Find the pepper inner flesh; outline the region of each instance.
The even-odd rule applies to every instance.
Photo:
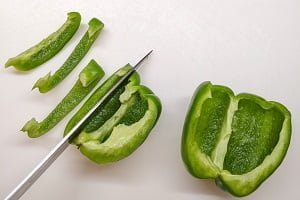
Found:
[[[237,103],[238,105],[237,110],[233,113],[230,133],[224,133],[230,135],[230,138],[227,144],[227,151],[223,159],[221,167],[225,170],[228,170],[231,174],[240,175],[249,172],[261,164],[267,156],[271,153],[278,142],[280,133],[284,120],[284,116],[277,108],[273,107],[266,109],[255,102],[247,99],[241,99],[235,102],[231,101],[230,97],[227,93],[216,88],[211,88],[211,97],[206,99],[203,103],[198,121],[195,138],[201,151],[212,158],[213,153],[220,140],[224,139],[222,131],[227,131],[222,127],[226,126],[226,118],[231,117],[228,111],[230,104]]]
[[[99,108],[99,110],[91,120],[85,127],[83,132],[75,139],[75,144],[80,144],[95,140],[99,141],[100,144],[105,142],[109,138],[113,128],[120,124],[125,124],[123,125],[129,126],[142,119],[146,112],[148,108],[148,102],[141,97],[137,91],[132,94],[129,99],[122,103],[120,100],[122,94],[127,93],[125,84],[117,88],[115,92],[108,98],[109,100],[103,103]]]
[[[196,134],[197,141],[198,145],[202,152],[210,156],[211,156],[213,150],[217,143],[219,137],[221,133],[223,125],[230,102],[230,98],[227,93],[213,89],[211,93],[212,98],[209,98],[204,101],[201,112],[198,122]]]
[[[119,124],[123,124],[129,126],[139,121],[145,114],[148,108],[148,104],[146,100],[141,98],[140,95],[136,95],[136,103],[135,103],[132,105],[130,107],[123,117],[121,119],[119,123]]]
[[[121,103],[119,99],[120,95],[124,92],[125,88],[124,84],[122,87],[122,85],[118,88],[117,88],[115,92],[107,98],[109,100],[105,102],[99,106],[99,107],[96,112],[95,116],[89,122],[85,127],[85,132],[89,133],[94,131],[96,130],[104,124],[108,119],[112,117],[117,110],[118,110],[121,105]]]
[[[254,102],[246,99],[241,99],[238,104],[238,110],[234,114],[232,124],[232,132],[228,143],[226,156],[225,157],[223,168],[229,171],[233,174],[238,174],[238,175],[246,173],[252,170],[261,164],[267,155],[268,156],[272,152],[278,141],[284,118],[281,112],[275,108],[267,109],[262,108],[261,106]]]

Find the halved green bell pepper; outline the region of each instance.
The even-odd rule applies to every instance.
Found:
[[[117,88],[97,110],[96,113],[85,126],[82,131],[72,142],[77,145],[82,153],[91,160],[97,163],[102,163],[115,162],[128,156],[142,144],[154,126],[158,119],[161,111],[161,104],[159,100],[150,89],[140,84],[139,76],[136,72],[125,81],[126,82]],[[85,114],[108,92],[110,88],[114,86],[117,81],[122,78],[131,67],[130,65],[126,65],[114,74],[94,92],[90,98],[85,103],[82,107],[73,117],[66,126],[65,134],[72,129]]]
[[[213,85],[209,82],[205,82],[199,86],[195,92],[192,100],[185,120],[182,139],[182,158],[188,170],[193,176],[204,179],[215,179],[217,184],[222,188],[228,191],[235,196],[245,196],[257,189],[261,183],[272,174],[281,163],[285,156],[290,142],[291,134],[291,115],[287,108],[281,104],[273,101],[267,101],[260,97],[255,95],[245,93],[236,95],[228,88],[224,86]]]

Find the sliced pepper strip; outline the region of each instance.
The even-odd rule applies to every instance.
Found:
[[[62,81],[63,81],[66,76],[74,69],[87,53],[90,48],[94,42],[97,38],[104,26],[104,24],[99,20],[95,18],[92,18],[89,23],[89,27],[87,31],[84,35],[71,54],[59,69],[52,75],[51,76],[51,72],[50,72],[43,77],[41,78],[34,84],[33,89],[38,88],[41,93],[45,93],[49,91],[55,87]]]
[[[46,118],[41,122],[37,122],[34,118],[27,122],[21,130],[28,133],[28,136],[32,138],[38,137],[45,134],[50,130],[59,122],[71,111],[84,99],[97,84],[105,74],[102,68],[92,59],[85,68],[81,72],[79,76],[79,80],[77,80],[75,84],[65,97],[62,100]]]
[[[123,67],[116,72],[107,79],[102,85],[98,87],[95,91],[83,105],[75,114],[69,121],[66,126],[64,131],[64,135],[65,135],[82,119],[89,111],[95,105],[96,105],[99,100],[116,84],[131,68],[131,66],[127,64],[127,65]]]
[[[95,116],[86,125],[83,130],[72,142],[77,145],[82,153],[91,160],[97,163],[104,163],[115,162],[128,156],[142,144],[154,126],[158,119],[161,111],[161,104],[159,100],[150,89],[139,84],[140,80],[138,74],[134,73],[125,85],[121,85],[109,99],[100,106],[100,108]],[[70,126],[67,130],[70,130]]]
[[[17,70],[22,71],[27,71],[37,67],[50,59],[58,53],[72,37],[78,29],[80,25],[81,17],[79,13],[75,12],[70,12],[66,21],[57,31],[53,33],[36,45],[27,50],[15,57],[11,58],[6,62],[5,67],[14,66]]]
[[[183,131],[182,142],[182,158],[189,172],[196,177],[206,179],[215,179],[218,186],[228,191],[235,196],[245,196],[256,190],[276,169],[284,159],[286,153],[290,142],[291,134],[291,115],[287,108],[278,102],[271,101],[267,101],[260,97],[255,95],[245,93],[236,95],[228,88],[224,86],[213,85],[209,82],[205,82],[198,87],[191,102],[186,118]]]

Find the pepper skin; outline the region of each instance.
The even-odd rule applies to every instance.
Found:
[[[21,130],[24,132],[27,132],[29,137],[34,138],[38,137],[45,134],[55,126],[59,122],[71,111],[86,97],[102,78],[105,74],[102,68],[92,59],[85,68],[84,68],[79,75],[79,79],[72,88],[69,92],[63,99],[54,109],[43,121],[39,123],[34,118],[28,121]]]
[[[217,185],[236,196],[245,196],[256,190],[262,183],[266,179],[273,173],[283,160],[287,151],[290,142],[291,134],[291,116],[287,108],[279,103],[272,101],[267,101],[262,98],[255,95],[245,93],[236,95],[228,88],[224,86],[213,85],[209,82],[205,82],[199,86],[195,92],[188,111],[184,124],[181,149],[183,160],[188,170],[193,176],[203,179],[215,179]]]
[[[46,75],[38,80],[34,85],[32,89],[38,88],[40,93],[45,93],[49,91],[55,87],[62,81],[63,81],[66,76],[74,69],[87,53],[90,48],[97,38],[104,26],[104,24],[99,20],[95,18],[94,18],[89,21],[89,27],[87,31],[84,35],[71,54],[59,69],[52,75],[51,74],[51,73],[46,74]]]
[[[79,13],[75,12],[69,12],[68,15],[67,21],[55,32],[50,35],[39,43],[15,57],[11,58],[6,62],[5,67],[14,66],[16,70],[23,71],[27,71],[37,67],[50,59],[58,53],[66,44],[72,37],[78,29],[80,25],[81,17]]]
[[[101,105],[94,116],[85,126],[82,131],[72,142],[77,145],[82,153],[91,160],[97,163],[106,163],[118,161],[128,156],[138,148],[145,140],[157,121],[161,111],[161,104],[159,100],[150,89],[144,86],[140,85],[140,80],[138,74],[134,73],[128,80],[126,83],[118,87],[114,93]],[[104,91],[103,87],[114,78],[116,74],[120,74],[124,75],[129,66],[129,64],[110,77],[90,98],[83,106],[83,108],[91,102],[91,99],[99,101],[103,96],[105,94],[99,95],[99,91]],[[69,122],[65,132],[66,133],[77,123],[72,123],[72,127]],[[70,120],[72,121],[82,115],[80,111]],[[94,98],[94,94],[98,96],[98,98]],[[106,88],[104,93],[107,92]]]

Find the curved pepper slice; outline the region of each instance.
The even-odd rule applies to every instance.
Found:
[[[279,103],[271,101],[267,101],[260,97],[250,94],[239,94],[235,96],[233,92],[228,88],[223,86],[213,85],[209,82],[205,82],[199,86],[195,92],[186,117],[183,131],[182,142],[182,158],[187,167],[188,171],[195,177],[206,179],[215,179],[217,184],[222,188],[228,191],[235,196],[245,196],[249,194],[259,187],[263,181],[273,173],[283,160],[287,151],[290,142],[291,134],[291,116],[287,108]]]
[[[79,76],[79,80],[77,80],[75,84],[66,96],[62,100],[46,118],[41,122],[37,122],[34,118],[28,121],[21,130],[28,133],[28,136],[32,138],[38,137],[45,134],[50,130],[59,122],[71,111],[84,99],[97,84],[105,74],[102,68],[92,59],[85,68],[80,72]]]
[[[80,41],[72,52],[71,54],[63,64],[52,76],[51,73],[46,74],[46,75],[38,80],[34,85],[32,89],[38,88],[41,93],[45,93],[49,91],[55,87],[62,81],[63,81],[66,76],[74,69],[87,53],[90,48],[94,42],[97,38],[104,26],[104,24],[99,20],[95,18],[94,18],[89,21],[89,27],[87,31],[81,39]]]
[[[97,163],[102,163],[115,162],[128,156],[141,145],[148,135],[158,119],[161,111],[161,103],[151,90],[144,86],[140,85],[140,80],[138,74],[134,73],[125,84],[121,85],[98,109],[96,114],[94,116],[86,125],[83,130],[72,142],[78,146],[81,152],[91,160]],[[116,77],[121,78],[130,67],[128,64],[109,78],[87,101],[75,116],[71,120],[67,126],[65,132],[66,133],[76,124],[73,119],[79,120],[82,116],[82,111],[87,111],[86,106],[90,108],[90,104],[94,104],[94,100],[99,101],[107,91],[108,86],[111,81],[116,82]]]
[[[72,37],[78,29],[80,25],[81,17],[79,13],[75,12],[70,12],[66,21],[57,31],[53,33],[36,45],[27,50],[15,57],[11,58],[6,62],[5,67],[14,66],[18,70],[23,71],[27,71],[33,69],[49,60],[59,52]]]
[[[112,75],[100,86],[96,89],[96,90],[83,105],[69,121],[66,126],[65,130],[64,131],[64,135],[66,135],[82,118],[88,113],[90,109],[92,109],[94,105],[96,105],[99,100],[116,84],[131,68],[131,65],[127,65],[120,69]]]

